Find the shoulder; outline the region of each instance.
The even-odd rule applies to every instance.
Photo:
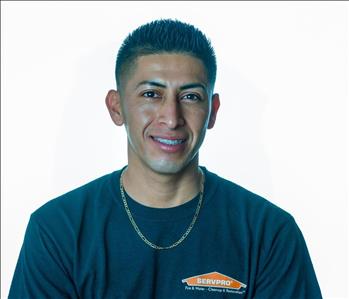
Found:
[[[75,222],[85,214],[87,210],[92,210],[102,208],[109,204],[113,196],[112,192],[112,188],[119,171],[115,171],[115,172],[102,176],[81,186],[55,198],[50,200],[32,213],[31,218],[38,222],[51,223],[59,219],[60,222],[64,221]]]
[[[237,184],[212,173],[207,172],[207,175],[214,190],[211,189],[210,207],[209,210],[215,214],[214,217],[218,219],[223,219],[228,226],[233,227],[234,232],[242,243],[247,244],[251,242],[264,252],[268,252],[277,244],[282,244],[291,240],[296,244],[300,244],[304,241],[301,232],[294,218],[290,213],[263,197]],[[283,246],[277,245],[281,248]]]
[[[277,228],[274,226],[283,226],[294,222],[292,215],[280,207],[263,197],[231,181],[221,177],[211,172],[207,171],[208,187],[210,194],[210,202],[224,211],[229,211],[235,217],[248,225],[255,227],[258,225],[265,227],[266,226]]]

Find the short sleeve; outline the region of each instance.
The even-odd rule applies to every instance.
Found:
[[[58,246],[60,246],[54,236],[36,221],[35,217],[32,215],[27,227],[24,240],[16,267],[9,294],[9,299],[25,299],[33,298],[37,299],[46,298],[77,298],[76,292],[74,286],[73,281],[69,273],[69,268]]]
[[[265,246],[263,254],[261,258],[255,290],[253,298],[258,299],[271,299],[275,298],[292,299],[315,299],[322,298],[320,290],[304,238],[293,218],[291,218],[287,223],[280,228],[278,232],[273,235]]]

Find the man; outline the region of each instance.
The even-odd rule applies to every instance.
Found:
[[[213,128],[220,104],[219,95],[213,92],[216,74],[216,63],[214,51],[205,35],[191,25],[171,20],[160,20],[141,26],[128,36],[119,50],[116,65],[117,90],[108,91],[106,104],[114,124],[126,127],[128,139],[128,166],[100,178],[47,203],[31,215],[10,291],[9,298],[262,298],[322,298],[304,239],[292,216],[264,199],[200,167],[198,153],[207,129]]]

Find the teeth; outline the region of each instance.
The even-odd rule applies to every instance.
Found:
[[[154,141],[155,140],[161,143],[168,145],[175,145],[180,144],[184,142],[184,139],[177,139],[171,140],[158,137],[154,137]]]

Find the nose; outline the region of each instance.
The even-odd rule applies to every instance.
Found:
[[[172,97],[166,97],[161,104],[161,105],[158,116],[159,123],[167,126],[167,128],[172,129],[176,129],[176,128],[184,125],[184,120],[182,111],[180,103],[176,97],[174,96],[170,96]]]

